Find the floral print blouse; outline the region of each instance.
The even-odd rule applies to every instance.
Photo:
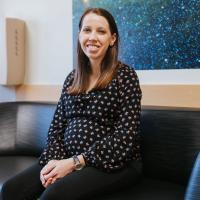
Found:
[[[74,70],[68,75],[64,83],[61,96],[58,103],[54,116],[49,129],[46,147],[39,158],[39,163],[43,166],[53,159],[63,159],[82,154],[84,157],[86,165],[95,167],[107,171],[111,171],[122,168],[131,160],[141,160],[140,147],[140,137],[139,133],[140,125],[141,99],[142,95],[137,75],[133,68],[121,63],[116,74],[112,80],[104,89],[96,90],[92,90],[87,93],[81,93],[77,95],[68,95],[67,90],[72,83],[74,74]]]

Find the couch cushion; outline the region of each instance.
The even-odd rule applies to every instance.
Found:
[[[45,144],[47,135],[51,120],[52,120],[56,105],[51,103],[46,103],[24,102],[11,102],[7,103],[1,103],[0,106],[0,155],[22,155],[39,156]]]
[[[184,199],[185,187],[181,185],[168,182],[144,178],[140,183],[124,190],[120,190],[116,191],[114,195],[110,195],[108,194],[98,198],[95,198],[95,200],[182,200]]]
[[[2,187],[3,183],[11,177],[22,171],[36,162],[37,162],[38,159],[36,157],[24,156],[0,156],[0,192]]]
[[[200,109],[176,110],[160,107],[147,108],[143,107],[142,112],[141,134],[142,136],[142,153],[144,168],[144,172],[146,177],[164,181],[170,181],[186,185],[194,162],[200,148],[200,136],[199,132],[200,128]],[[49,126],[55,110],[56,104],[27,102],[15,102],[11,103],[0,103],[0,155],[22,155],[39,156],[40,153],[44,146]],[[0,177],[4,177],[4,174],[0,174]],[[1,166],[3,162],[0,160]],[[7,164],[5,166],[6,169]]]
[[[156,178],[162,180],[170,181],[186,185],[192,169],[192,167],[199,151],[200,147],[200,136],[199,132],[200,128],[200,109],[185,109],[180,110],[178,109],[174,110],[174,109],[154,107],[153,109],[142,109],[142,121],[141,125],[142,143],[142,149],[144,172],[146,176]]]

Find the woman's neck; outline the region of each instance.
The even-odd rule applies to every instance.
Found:
[[[99,63],[95,62],[90,62],[91,67],[92,71],[92,74],[90,74],[94,77],[99,77],[101,72],[101,66],[99,61]]]

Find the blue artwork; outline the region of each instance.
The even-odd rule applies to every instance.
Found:
[[[110,11],[116,20],[119,29],[120,39],[120,52],[119,59],[123,62],[131,66],[138,70],[169,69],[195,69],[200,68],[200,0],[73,0],[73,31],[74,51],[75,51],[76,45],[79,19],[84,10],[88,7],[101,7]]]

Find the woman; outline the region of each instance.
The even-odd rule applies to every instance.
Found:
[[[78,52],[78,67],[69,74],[65,81],[60,99],[57,106],[48,134],[47,145],[40,157],[39,162],[30,168],[6,182],[3,186],[2,192],[3,200],[16,199],[35,199],[39,197],[43,200],[60,199],[74,200],[77,199],[95,199],[95,195],[101,196],[103,192],[111,192],[119,188],[135,184],[141,174],[139,133],[141,100],[141,92],[138,79],[134,69],[118,61],[118,47],[119,37],[117,27],[113,17],[108,11],[100,8],[89,8],[83,14],[80,20],[79,27]]]

